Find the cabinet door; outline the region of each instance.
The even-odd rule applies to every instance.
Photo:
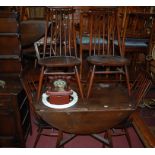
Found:
[[[0,89],[0,147],[25,147],[25,142],[30,130],[31,130],[30,114],[28,105],[26,101],[26,96],[25,92],[20,85],[20,81],[19,77],[15,78],[15,77],[8,78],[10,77],[5,78],[2,76],[1,80],[2,78],[5,82],[6,80],[6,86],[4,89]]]
[[[16,131],[15,127],[16,123],[13,115],[13,111],[9,110],[11,111],[2,110],[4,111],[0,111],[0,136],[11,136],[15,135]]]
[[[13,109],[12,104],[15,100],[14,97],[13,97],[9,95],[1,95],[0,98],[0,147],[15,147],[13,146],[17,145],[17,134],[16,121],[14,115],[15,117],[15,111]]]
[[[8,111],[2,110],[4,111],[0,111],[0,147],[13,147],[17,145],[17,139],[16,134],[15,121],[13,115],[13,111]]]

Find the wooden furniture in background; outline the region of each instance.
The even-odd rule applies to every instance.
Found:
[[[36,58],[35,52],[34,43],[40,39],[45,35],[45,23],[46,25],[45,16],[45,8],[47,7],[35,7],[21,6],[23,7],[18,7],[18,9],[20,13],[20,18],[21,30],[20,28],[21,34],[21,40],[22,50],[22,54],[24,61],[24,63],[22,64],[26,65],[31,60],[35,61],[31,64],[34,65]]]
[[[20,73],[21,69],[22,71],[21,58],[21,49],[20,34],[19,29],[20,31],[19,24],[19,14],[16,12],[5,11],[1,11],[0,14],[0,67],[0,72],[3,73]]]
[[[147,69],[150,73],[154,82],[155,78],[155,22],[153,22],[153,27],[151,33],[151,38],[149,52],[146,58],[147,62]]]
[[[0,86],[0,142],[0,147],[25,147],[25,145],[26,139],[31,129],[31,122],[29,109],[26,98],[26,95],[21,85],[19,76],[22,69],[21,59],[22,59],[20,34],[19,15],[17,12],[13,11],[3,10],[5,11],[0,11],[0,80],[3,80],[2,83],[6,82],[5,83],[4,88]]]
[[[38,40],[42,37],[44,36],[45,32],[45,23],[46,25],[45,18],[45,13],[46,7],[27,7],[21,6],[23,7],[19,7],[18,9],[20,13],[21,30],[21,37],[22,47],[24,48],[28,47],[32,45]]]
[[[132,123],[136,131],[143,143],[145,147],[152,148],[154,148],[155,146],[155,124],[154,126],[150,125],[149,124],[145,119],[145,116],[143,116],[143,109],[139,109],[131,115]],[[152,119],[153,121],[155,117],[153,115]],[[151,110],[155,110],[153,109],[151,109]],[[149,110],[150,112],[150,108]]]
[[[27,98],[25,92],[22,87],[19,76],[16,74],[2,74],[1,72],[0,76],[0,80],[6,81],[4,87],[0,86],[0,147],[25,147],[25,145],[27,137],[31,130],[31,123],[29,107],[27,102]]]
[[[45,12],[45,8],[47,7],[39,6],[21,6],[20,8],[19,6],[20,18],[22,21],[25,20],[40,20],[45,19],[45,15],[46,17]]]
[[[154,21],[155,14],[151,12],[141,12],[135,11],[135,12],[126,7],[124,10],[123,15],[125,19],[123,25],[125,30],[124,35],[124,46],[123,48],[125,56],[129,58],[131,63],[130,64],[129,69],[131,77],[131,80],[134,81],[136,77],[136,74],[140,71],[138,70],[144,68],[147,69],[147,67],[146,56],[149,55],[150,46],[152,38],[152,35],[154,27],[153,25]]]
[[[27,49],[26,48],[34,45],[34,42],[38,41],[41,38],[45,35],[45,24],[46,24],[45,20],[27,20],[25,21],[21,21],[21,30],[20,28],[21,34],[21,44],[23,49]]]

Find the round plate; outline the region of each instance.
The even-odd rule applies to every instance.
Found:
[[[72,106],[76,104],[78,100],[78,97],[76,92],[72,90],[73,92],[71,95],[72,99],[73,98],[68,104],[64,104],[58,105],[49,103],[48,100],[49,95],[48,95],[45,93],[42,94],[42,101],[44,105],[50,108],[60,109],[65,108],[67,108]]]

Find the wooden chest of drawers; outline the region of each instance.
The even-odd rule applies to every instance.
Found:
[[[31,128],[30,113],[26,95],[24,90],[21,85],[20,80],[20,78],[16,75],[11,74],[5,75],[0,74],[0,80],[6,81],[5,82],[5,84],[4,89],[1,85],[0,88],[0,147],[25,147],[26,138],[31,130]]]

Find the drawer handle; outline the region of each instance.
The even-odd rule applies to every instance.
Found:
[[[0,80],[0,85],[3,89],[4,88],[6,83],[4,82],[6,81]]]

